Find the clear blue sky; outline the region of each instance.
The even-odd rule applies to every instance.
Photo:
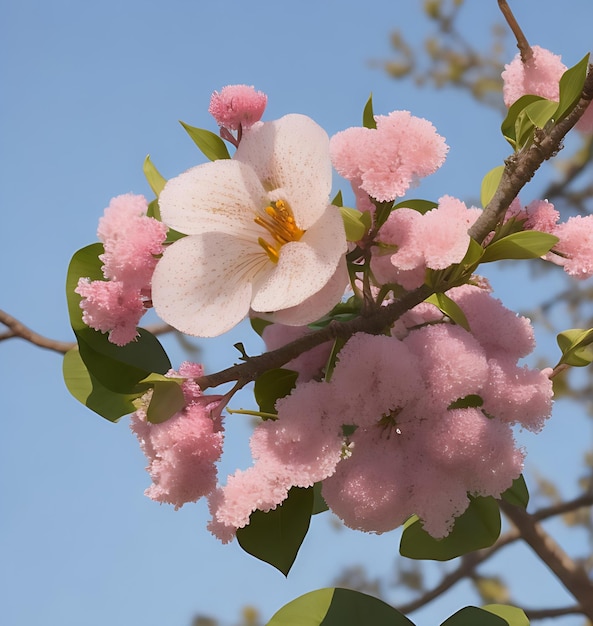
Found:
[[[418,2],[331,0],[206,2],[202,0],[106,0],[102,2],[3,0],[0,4],[0,203],[3,237],[0,306],[42,334],[61,339],[71,338],[63,292],[67,263],[75,250],[96,240],[97,221],[112,196],[129,192],[150,194],[140,166],[148,153],[167,178],[202,160],[176,120],[216,130],[207,112],[210,92],[232,82],[252,84],[269,95],[267,120],[292,112],[307,113],[331,133],[360,123],[361,108],[372,90],[377,114],[405,108],[432,121],[451,146],[448,163],[417,192],[422,197],[477,197],[481,176],[509,153],[497,130],[500,120],[495,112],[478,108],[450,92],[418,91],[410,82],[393,82],[370,62],[389,56],[389,32],[397,26],[418,43],[429,32]],[[329,515],[317,518],[288,579],[244,553],[234,544],[224,547],[206,532],[207,511],[202,502],[175,512],[142,496],[149,482],[144,459],[124,420],[116,426],[103,420],[72,400],[62,382],[60,356],[14,340],[0,344],[3,435],[0,468],[2,502],[0,520],[0,623],[10,626],[130,626],[188,626],[196,613],[218,616],[225,626],[237,621],[241,605],[259,606],[264,618],[301,593],[330,584],[343,567],[363,561],[372,576],[390,577],[398,543],[397,532],[379,537],[334,530]],[[531,41],[558,51],[571,66],[593,47],[591,0],[516,2],[516,12]],[[591,440],[591,426],[570,411],[561,411],[541,435],[529,438],[529,464],[563,467],[558,479],[573,491],[579,442]],[[524,550],[514,562],[515,579],[532,606],[548,595],[552,604],[565,604],[568,598],[544,575],[531,577],[536,568]],[[485,41],[498,14],[495,0],[468,3],[461,20],[475,42]],[[211,372],[236,358],[232,343],[244,339],[241,329],[231,336],[203,343],[203,360]],[[412,616],[419,626],[433,626],[476,598],[458,593]],[[223,475],[249,463],[245,428],[237,419],[229,431],[229,451],[221,467]],[[510,306],[529,306],[534,292],[509,281],[517,273],[493,277],[498,295]],[[167,341],[172,362],[177,365],[184,356],[176,341]],[[536,197],[537,183],[525,193],[525,201]],[[232,404],[250,403],[247,395]]]

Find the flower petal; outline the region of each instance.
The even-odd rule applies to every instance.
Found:
[[[162,219],[168,226],[188,235],[195,235],[207,232],[223,232],[237,236],[241,230],[259,234],[260,230],[253,221],[256,210],[267,204],[266,193],[255,172],[245,163],[227,159],[222,159],[194,167],[167,182],[159,197],[159,205]]]
[[[191,335],[206,337],[217,336],[229,330],[242,320],[248,312],[252,293],[252,283],[257,274],[273,267],[264,251],[254,242],[240,240],[225,233],[210,233],[203,235],[188,236],[177,241],[168,248],[156,267],[152,283],[152,297],[156,312],[163,320],[178,330]]]
[[[253,310],[261,312],[277,311],[298,305],[322,289],[332,277],[342,256],[346,252],[347,246],[342,218],[338,209],[330,206],[325,213],[303,236],[300,241],[290,242],[281,247],[278,263],[273,271],[255,282],[252,304]]]
[[[310,118],[304,115],[292,114],[273,121],[260,124],[245,132],[233,160],[249,164],[269,191],[280,189],[287,193],[283,199],[289,202],[298,226],[306,231],[326,210],[331,189],[332,177],[331,163],[329,155],[329,139],[325,131]]]

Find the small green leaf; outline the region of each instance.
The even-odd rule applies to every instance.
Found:
[[[183,409],[186,403],[184,397],[182,389],[178,380],[172,380],[160,381],[152,383],[153,389],[152,396],[147,411],[147,421],[156,424],[164,422]]]
[[[529,493],[523,475],[520,475],[505,492],[502,493],[501,497],[509,503],[526,509],[529,501]]]
[[[369,213],[363,213],[353,208],[345,207],[339,207],[344,224],[347,241],[354,242],[361,240],[367,232],[370,226],[370,217]]]
[[[481,192],[480,194],[482,207],[486,207],[492,199],[500,183],[505,167],[504,165],[499,165],[488,172],[484,177],[481,184]]]
[[[149,155],[147,155],[143,164],[143,171],[149,185],[154,193],[158,197],[166,183],[166,179],[161,175],[152,162]]]
[[[78,284],[80,278],[88,278],[91,280],[103,280],[103,274],[101,269],[103,264],[99,257],[105,251],[102,243],[94,243],[79,250],[73,255],[68,268],[66,284],[66,291],[70,321],[72,327],[75,331],[88,328],[86,324],[82,321],[82,311],[80,307],[81,297],[77,294],[74,291]]]
[[[343,199],[341,190],[336,193],[336,194],[334,198],[331,203],[333,205],[338,207],[342,207],[343,205]]]
[[[456,324],[460,326],[469,332],[470,332],[469,324],[463,311],[456,302],[443,293],[435,293],[425,300],[430,303],[436,306],[448,317]]]
[[[404,200],[393,206],[393,210],[396,210],[400,208],[406,208],[414,210],[422,214],[424,214],[433,209],[438,207],[438,203],[432,201],[420,199],[411,199],[409,200]]]
[[[557,337],[557,341],[563,355],[559,363],[579,367],[589,365],[593,360],[593,329],[571,329],[560,333]]]
[[[450,410],[468,408],[477,408],[483,406],[483,398],[476,394],[471,394],[461,398],[460,398],[451,403],[447,408]]]
[[[505,619],[488,611],[472,606],[468,606],[457,612],[440,625],[443,626],[509,626]]]
[[[464,513],[456,519],[451,533],[443,539],[436,539],[429,535],[422,527],[419,519],[415,516],[406,522],[400,544],[400,554],[408,558],[444,561],[449,560],[470,552],[491,546],[498,538],[500,534],[501,524],[500,512],[496,500],[491,497],[470,497],[470,504]]]
[[[544,99],[530,104],[525,109],[525,113],[534,126],[543,129],[554,116],[558,107],[558,102],[547,100]]]
[[[149,203],[147,212],[147,216],[159,220],[157,221],[162,221],[161,218],[160,209],[157,197]]]
[[[364,108],[362,121],[365,128],[376,129],[376,122],[374,116],[373,108],[372,93],[371,93]]]
[[[279,368],[266,371],[255,381],[254,390],[255,398],[262,412],[276,414],[275,404],[278,399],[289,395],[296,384],[298,373],[292,370]]]
[[[532,124],[523,111],[528,105],[544,99],[542,97],[534,95],[524,95],[511,105],[507,113],[507,115],[501,126],[501,130],[503,135],[515,150],[519,149],[519,144],[517,130],[521,131],[521,121],[518,122],[518,118],[527,119],[528,123]]]
[[[337,337],[334,341],[329,355],[326,363],[325,370],[325,381],[330,382],[337,361],[338,355],[340,351],[348,340],[342,337]]]
[[[230,157],[227,147],[223,140],[217,135],[205,129],[196,128],[186,124],[184,122],[180,122],[195,144],[210,161],[222,159],[229,159]]]
[[[531,259],[538,258],[546,254],[559,241],[558,237],[547,233],[531,230],[527,230],[511,234],[496,241],[487,246],[481,259],[482,263],[497,261],[504,259]]]
[[[559,88],[560,92],[559,99],[558,108],[555,115],[557,122],[567,116],[572,110],[580,99],[587,73],[589,54],[587,54],[581,61],[564,73],[560,80]]]
[[[265,328],[274,322],[260,318],[254,317],[250,317],[250,323],[254,331],[261,337],[263,337],[263,332]]]
[[[71,394],[80,402],[99,415],[110,421],[115,422],[124,415],[129,414],[137,410],[132,401],[142,394],[118,394],[106,388],[93,376],[89,372],[81,358],[77,347],[65,353],[63,364],[63,374],[66,386]]]
[[[322,622],[331,604],[334,592],[334,588],[324,588],[307,593],[291,601],[276,612],[269,621],[266,626],[319,626]]]
[[[317,482],[312,487],[314,495],[314,498],[312,510],[312,516],[329,510],[329,508],[323,497],[322,492],[322,482]]]
[[[530,624],[529,620],[523,610],[517,607],[499,604],[490,604],[482,607],[482,609],[500,617],[505,620],[509,626],[529,626]]]
[[[284,501],[274,509],[266,512],[256,510],[251,514],[249,525],[243,528],[238,529],[236,533],[237,539],[242,549],[260,560],[268,563],[280,571],[286,576],[290,570],[308,530],[309,526],[314,497],[312,489],[293,487]]]

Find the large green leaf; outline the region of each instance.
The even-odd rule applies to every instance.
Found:
[[[432,201],[420,199],[411,199],[409,200],[405,200],[398,203],[393,206],[393,210],[396,210],[400,208],[408,208],[416,211],[423,214],[433,209],[438,207],[438,203]]]
[[[339,209],[341,213],[344,225],[347,241],[354,242],[361,240],[368,231],[371,225],[371,218],[370,213],[367,212],[363,213],[354,208],[340,206]]]
[[[457,612],[440,625],[443,626],[509,626],[508,622],[503,618],[496,615],[489,611],[472,606],[468,606]]]
[[[533,129],[533,124],[525,113],[526,107],[535,102],[543,100],[542,97],[534,95],[524,95],[511,105],[501,126],[501,130],[503,135],[516,151],[520,147],[521,141],[520,133],[525,131],[524,125],[520,120],[525,120],[530,124]]]
[[[413,622],[391,606],[376,598],[358,591],[340,588],[324,588],[307,593],[292,601],[283,607],[272,617],[266,626],[414,626]]]
[[[80,307],[81,297],[77,294],[74,291],[78,284],[80,278],[88,278],[91,280],[104,280],[103,274],[101,269],[103,264],[99,258],[104,252],[103,244],[99,243],[95,243],[78,250],[73,256],[68,267],[66,283],[66,292],[70,322],[72,327],[75,331],[88,328],[82,320],[82,311]]]
[[[254,390],[255,398],[262,412],[276,414],[275,404],[278,399],[287,396],[295,386],[298,376],[297,372],[287,369],[279,368],[266,371],[255,381]]]
[[[161,423],[169,419],[176,413],[182,410],[186,404],[182,389],[178,381],[174,380],[163,380],[152,383],[153,393],[147,411],[147,421],[153,423]]]
[[[498,616],[505,620],[509,626],[529,626],[530,622],[523,610],[517,607],[499,604],[490,604],[482,607],[482,609]]]
[[[558,107],[555,116],[557,122],[569,114],[576,105],[580,98],[587,74],[589,55],[588,53],[581,61],[571,68],[566,71],[561,78],[559,86],[560,94]]]
[[[208,130],[199,128],[193,127],[182,122],[180,122],[190,137],[196,145],[208,159],[212,161],[220,159],[228,159],[230,156],[226,145],[221,137]]]
[[[482,263],[497,261],[505,259],[531,259],[540,257],[546,254],[559,241],[558,237],[547,233],[531,230],[513,233],[494,242],[487,246],[481,259]]]
[[[260,560],[270,564],[287,576],[292,566],[309,527],[314,498],[313,489],[293,487],[289,491],[287,499],[274,509],[267,512],[256,511],[251,514],[249,525],[243,528],[238,529],[236,535],[239,543],[243,550]]]
[[[426,559],[442,561],[449,560],[470,552],[493,545],[500,535],[501,521],[499,508],[495,499],[491,497],[470,497],[470,503],[466,511],[456,519],[451,533],[443,539],[436,539],[429,535],[422,527],[419,519],[415,516],[406,522],[400,544],[400,555],[415,559]]]
[[[525,113],[533,125],[538,128],[544,128],[554,116],[558,107],[558,103],[554,101],[544,99],[530,104],[525,109]]]
[[[133,400],[141,395],[140,393],[134,394],[118,394],[106,388],[93,376],[89,372],[81,358],[77,347],[65,354],[63,364],[63,374],[66,385],[71,394],[80,402],[96,413],[114,423],[121,417],[135,411]]]

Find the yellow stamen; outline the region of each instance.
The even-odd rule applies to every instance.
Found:
[[[273,245],[269,243],[262,238],[258,238],[258,242],[266,252],[271,260],[276,263],[279,257],[279,251],[282,246],[287,243],[300,240],[305,231],[301,229],[297,226],[290,208],[286,202],[282,200],[278,200],[263,208],[264,215],[259,215],[254,218],[255,223],[267,230],[278,245]]]

